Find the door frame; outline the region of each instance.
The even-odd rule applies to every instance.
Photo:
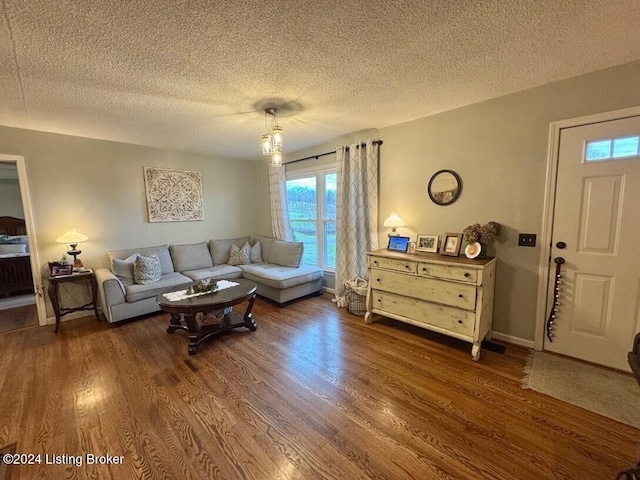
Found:
[[[559,159],[560,136],[563,129],[604,122],[623,119],[640,115],[640,106],[628,108],[558,121],[550,123],[549,134],[545,188],[542,224],[540,239],[541,247],[538,270],[538,296],[536,308],[536,319],[534,343],[534,350],[542,351],[544,347],[547,303],[548,299],[548,284],[551,271],[551,257],[553,234],[553,217],[555,209],[555,203],[557,184],[557,170]]]
[[[23,156],[4,154],[0,153],[0,161],[9,163],[14,162],[16,166],[26,227],[30,254],[30,261],[33,279],[39,326],[47,325],[46,304],[45,305],[44,291],[41,277],[39,254],[35,232],[35,227],[33,215],[25,160]]]

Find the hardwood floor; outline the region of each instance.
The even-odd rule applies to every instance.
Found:
[[[15,442],[19,453],[41,454],[42,465],[12,466],[10,478],[181,479],[574,479],[610,479],[635,464],[640,456],[639,430],[520,387],[528,350],[509,345],[504,355],[483,350],[480,362],[472,362],[469,345],[388,320],[371,325],[335,306],[327,297],[316,297],[278,308],[258,298],[254,310],[257,332],[240,330],[204,344],[196,355],[189,357],[183,332],[167,334],[168,314],[161,314],[115,327],[89,317],[64,323],[58,336],[50,325],[4,334],[0,351],[0,446]],[[85,454],[122,456],[122,465],[87,465]],[[45,456],[57,455],[66,465],[44,465]]]

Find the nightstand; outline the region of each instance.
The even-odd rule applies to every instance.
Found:
[[[100,320],[97,308],[97,283],[95,274],[92,269],[85,272],[77,272],[69,275],[53,276],[49,276],[49,281],[48,294],[54,310],[56,319],[55,332],[57,333],[59,329],[60,318],[70,313],[83,310],[93,310],[97,319]],[[64,283],[88,283],[91,288],[91,302],[81,306],[70,308],[64,308],[60,306],[59,297],[59,285]]]

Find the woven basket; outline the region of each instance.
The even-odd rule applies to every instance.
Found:
[[[366,295],[360,295],[353,291],[349,291],[348,296],[348,306],[347,308],[349,312],[355,315],[362,316],[366,315]]]
[[[356,278],[356,279],[345,282],[347,301],[347,310],[354,315],[363,316],[366,314],[366,297],[368,284],[366,280],[361,278]]]

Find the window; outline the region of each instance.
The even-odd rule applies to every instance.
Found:
[[[304,250],[302,263],[316,265],[326,270],[334,271],[336,259],[336,200],[337,174],[335,170],[326,168],[295,172],[287,175],[286,185],[288,214],[295,241],[300,241],[304,243]]]
[[[587,162],[617,159],[640,156],[639,145],[640,136],[627,136],[611,139],[606,139],[587,142],[585,150],[585,159]]]

